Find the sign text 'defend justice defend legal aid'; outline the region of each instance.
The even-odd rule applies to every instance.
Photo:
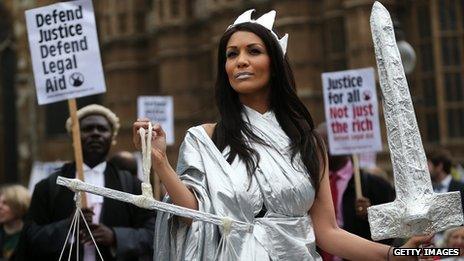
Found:
[[[32,9],[26,11],[26,18],[31,55],[38,100],[38,104],[46,104],[63,100],[87,96],[104,92],[106,91],[97,35],[95,20],[92,2],[88,0],[63,2],[43,7]]]

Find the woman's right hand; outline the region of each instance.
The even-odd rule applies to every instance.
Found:
[[[132,136],[133,143],[136,149],[139,150],[141,149],[141,141],[139,131],[139,129],[143,128],[147,130],[148,129],[149,119],[147,118],[139,118],[141,119],[137,119],[133,124],[133,138]]]
[[[159,123],[153,125],[152,134],[152,151],[151,151],[153,163],[157,165],[161,163],[164,164],[167,159],[166,154],[166,135]],[[134,145],[137,149],[141,149],[141,141],[139,131],[141,128],[148,129],[149,119],[145,118],[142,118],[133,123],[133,141]]]

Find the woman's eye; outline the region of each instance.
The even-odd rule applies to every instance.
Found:
[[[256,48],[252,48],[254,49],[250,49],[250,53],[253,54],[257,55],[255,54],[261,54],[261,50],[260,50]]]
[[[227,51],[226,56],[227,58],[231,58],[236,56],[238,54],[236,52],[232,51],[228,52]]]

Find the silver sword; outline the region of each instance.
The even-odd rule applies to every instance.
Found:
[[[382,4],[375,2],[373,6],[370,21],[381,88],[383,97],[382,101],[393,168],[396,197],[394,202],[368,207],[368,215],[372,239],[377,240],[399,237],[406,237],[437,232],[463,224],[463,217],[461,201],[459,192],[441,193],[434,193],[419,130],[416,119],[414,110],[400,56],[397,46],[390,14]]]

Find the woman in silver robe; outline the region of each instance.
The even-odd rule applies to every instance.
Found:
[[[159,213],[155,233],[154,260],[322,260],[316,251],[316,244],[327,252],[351,260],[384,260],[392,256],[390,247],[360,238],[339,228],[335,219],[328,179],[325,145],[315,131],[311,115],[297,96],[293,76],[286,55],[287,35],[280,39],[272,30],[275,14],[274,10],[253,21],[251,17],[251,10],[241,15],[225,32],[219,43],[216,89],[216,101],[220,116],[216,124],[206,124],[189,129],[181,146],[176,172],[173,170],[166,156],[165,134],[159,125],[155,125],[152,155],[153,165],[167,191],[166,201],[185,207],[248,223],[248,229],[227,229],[204,222],[173,216],[167,213]],[[139,119],[133,126],[135,146],[139,147],[140,141],[137,132],[139,128],[148,128],[147,119]],[[405,246],[413,247],[427,241],[430,237],[418,237],[409,241]]]

